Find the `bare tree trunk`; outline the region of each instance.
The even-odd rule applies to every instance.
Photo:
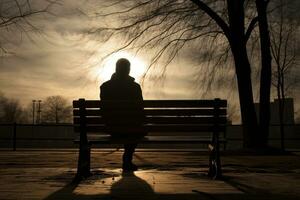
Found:
[[[281,149],[283,150],[285,149],[284,140],[284,134],[285,136],[284,129],[284,111],[285,101],[285,97],[284,80],[284,74],[282,71],[280,75],[281,79],[281,84],[279,85],[279,89],[280,91],[278,96],[281,98],[278,98],[279,102],[279,117],[280,127],[281,143]]]
[[[243,127],[243,146],[246,148],[253,148],[257,147],[258,136],[256,135],[258,127],[257,125],[257,121],[254,104],[253,99],[250,71],[250,66],[246,52],[246,49],[242,50],[243,49],[238,49],[233,52],[235,59],[235,65],[240,67],[236,67],[236,72],[238,84],[238,88],[239,94],[242,121]]]
[[[251,76],[251,70],[246,47],[246,40],[244,35],[245,31],[244,20],[244,1],[227,0],[228,4],[229,23],[230,31],[230,36],[229,41],[234,58],[237,78],[240,104],[242,118],[243,130],[243,138],[245,148],[253,148],[257,146],[257,142],[258,138],[256,136],[258,126],[257,125],[257,121],[253,99],[253,94]]]
[[[266,147],[268,144],[269,131],[270,115],[270,102],[271,80],[272,72],[271,57],[270,42],[270,38],[267,17],[267,6],[269,1],[256,0],[256,4],[258,15],[259,30],[260,34],[261,52],[261,67],[260,90],[260,97],[259,120],[259,130],[260,134],[259,139],[259,147]]]

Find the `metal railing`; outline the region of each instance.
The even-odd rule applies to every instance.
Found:
[[[73,141],[77,134],[73,132],[73,124],[27,124],[7,123],[5,124],[0,124],[0,141],[7,147],[12,148],[13,152],[17,150],[17,142],[21,141],[28,144],[27,146],[31,146],[30,145],[29,141],[38,143],[39,141],[43,142],[48,141],[49,145],[53,144],[54,148],[57,142],[68,142],[69,146],[73,145]],[[286,134],[287,137],[284,138],[285,142],[289,143],[293,142],[300,150],[300,124],[285,124]],[[229,143],[242,143],[242,135],[241,131],[242,129],[241,125],[228,125],[226,135],[227,147]],[[269,139],[270,142],[277,142],[281,140],[279,132],[279,124],[272,124],[270,127],[271,132],[273,129],[273,134]],[[4,148],[3,147],[0,143],[0,148]],[[10,143],[6,143],[7,140]]]

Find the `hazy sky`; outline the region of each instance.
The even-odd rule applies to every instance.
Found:
[[[14,53],[3,56],[0,61],[0,80],[1,90],[6,96],[20,99],[24,105],[28,103],[33,99],[43,99],[48,96],[55,95],[61,95],[67,97],[70,101],[82,97],[89,99],[97,99],[99,96],[99,85],[110,76],[107,67],[114,68],[112,60],[105,64],[99,61],[100,57],[104,55],[116,45],[119,41],[114,41],[104,45],[95,38],[82,33],[98,23],[96,21],[102,19],[92,19],[79,12],[79,9],[87,11],[94,9],[92,5],[92,1],[78,0],[63,0],[62,5],[54,6],[53,11],[57,16],[46,16],[44,15],[34,18],[33,22],[39,29],[43,31],[43,34],[30,34],[30,39],[14,31],[7,32],[1,30],[1,35],[11,42],[6,44],[7,49]],[[195,84],[196,80],[195,73],[195,62],[186,58],[184,55],[174,59],[170,65],[167,72],[167,76],[164,83],[153,84],[146,81],[143,90],[145,99],[161,98],[166,99],[196,99],[202,97],[202,91]],[[125,54],[132,58],[133,68],[138,71],[143,69],[149,63],[148,56],[142,54],[133,59],[134,52],[127,51]],[[238,100],[236,93],[232,93],[230,88],[223,88],[222,91],[215,91],[212,96],[218,96],[222,98],[231,98],[232,102],[237,102]],[[300,94],[298,89],[295,94],[297,101]],[[141,74],[139,71],[135,74]],[[105,65],[106,69],[102,69]]]
[[[42,99],[50,95],[63,95],[70,99],[82,97],[97,99],[99,95],[99,85],[108,77],[106,72],[105,77],[102,76],[104,63],[101,63],[99,59],[110,51],[115,47],[117,42],[112,41],[104,45],[96,39],[83,34],[83,32],[96,24],[98,20],[90,18],[79,12],[78,9],[88,10],[92,4],[91,1],[70,1],[65,0],[63,5],[56,6],[54,11],[57,16],[40,16],[36,17],[32,20],[34,25],[44,32],[42,35],[31,33],[29,38],[12,31],[8,33],[4,32],[8,38],[13,34],[14,36],[14,45],[8,44],[9,50],[14,54],[10,54],[1,59],[1,69],[0,79],[1,89],[7,96],[21,99],[25,102],[29,102],[33,99]],[[152,89],[158,87],[150,84],[148,90],[145,89],[144,94],[145,98],[193,98],[197,96],[193,90],[198,88],[194,87],[193,88],[195,77],[191,77],[191,73],[189,67],[192,68],[191,62],[178,58],[169,66],[168,77],[164,81],[165,90],[161,86],[159,91]],[[125,56],[128,54],[132,64],[132,70],[143,69],[149,64],[149,58],[145,55],[134,56],[134,52],[126,51]],[[114,68],[114,62],[108,62],[111,64],[112,72]],[[182,70],[183,66],[187,70]],[[169,89],[174,87],[174,91]]]

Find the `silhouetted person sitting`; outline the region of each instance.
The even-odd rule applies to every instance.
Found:
[[[130,63],[126,58],[122,58],[117,61],[116,66],[116,72],[112,76],[110,80],[102,84],[100,88],[100,98],[103,103],[102,107],[105,123],[108,131],[114,139],[124,139],[124,146],[123,163],[122,167],[124,171],[133,171],[137,170],[137,166],[132,163],[132,160],[135,149],[136,148],[138,139],[144,137],[146,133],[143,127],[144,120],[143,105],[143,100],[142,93],[140,85],[133,81],[135,79],[129,76],[130,68]]]

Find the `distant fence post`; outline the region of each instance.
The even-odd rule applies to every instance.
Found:
[[[16,138],[17,134],[16,136],[17,132],[17,124],[15,121],[13,124],[13,151],[16,151]]]

